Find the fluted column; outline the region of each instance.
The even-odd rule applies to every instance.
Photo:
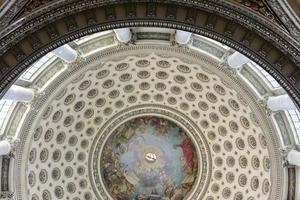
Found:
[[[245,56],[242,54],[238,52],[234,52],[234,53],[229,56],[228,55],[227,62],[229,66],[229,67],[234,68],[238,68],[243,65],[251,61],[250,60],[250,59]]]
[[[192,33],[184,31],[178,30],[176,30],[175,37],[175,41],[179,44],[183,45],[188,43],[191,37]]]
[[[9,89],[4,95],[2,99],[5,100],[9,100],[24,101],[28,101],[32,100],[34,96],[34,92],[30,89],[15,85],[12,85]]]
[[[131,32],[129,28],[121,28],[119,29],[114,29],[114,31],[118,40],[119,41],[123,43],[127,43],[131,40],[132,36]]]
[[[287,94],[283,95],[277,96],[272,96],[268,98],[267,103],[267,104],[270,109],[270,110],[275,111],[284,110],[288,110],[297,109],[297,108],[294,103],[291,99]]]
[[[64,45],[52,51],[52,53],[66,62],[70,63],[74,62],[77,58],[78,54],[77,55],[77,51],[72,48],[67,44],[65,45]]]

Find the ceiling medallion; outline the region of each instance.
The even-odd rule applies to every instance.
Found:
[[[170,108],[156,108],[152,105],[147,106],[139,106],[134,109],[130,109],[125,113],[118,117],[112,117],[110,122],[103,126],[98,135],[100,136],[94,142],[91,155],[90,163],[92,175],[96,183],[95,192],[103,198],[122,199],[189,199],[194,195],[198,197],[203,195],[207,184],[209,184],[211,159],[207,144],[203,142],[201,131],[194,126],[182,116],[175,114]]]

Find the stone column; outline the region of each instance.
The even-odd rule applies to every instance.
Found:
[[[9,89],[4,95],[2,99],[4,100],[8,100],[25,101],[31,101],[33,99],[34,95],[34,94],[33,90],[19,86],[15,85],[12,85]]]
[[[178,30],[176,30],[175,36],[175,40],[178,44],[183,45],[187,44],[190,40],[192,33],[184,31]]]
[[[228,62],[229,67],[234,68],[238,68],[244,64],[248,63],[249,61],[250,63],[250,59],[245,56],[242,54],[238,52],[234,52],[233,54],[229,55],[227,59],[227,64]]]
[[[267,106],[269,107],[271,111],[288,110],[297,109],[297,108],[294,103],[291,99],[287,94],[283,95],[277,96],[272,96],[268,98],[267,102]]]
[[[66,44],[62,46],[57,48],[58,49],[53,50],[52,53],[66,62],[70,63],[74,62],[77,58],[78,56],[77,51],[72,48],[67,44]]]
[[[118,29],[114,29],[114,31],[119,42],[123,43],[127,43],[131,40],[132,36],[131,32],[129,28],[122,28]]]

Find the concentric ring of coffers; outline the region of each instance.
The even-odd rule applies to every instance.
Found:
[[[203,134],[199,134],[200,130],[194,125],[184,126],[190,122],[183,118],[178,111],[169,108],[165,106],[145,105],[141,105],[125,109],[121,115],[113,117],[111,121],[102,127],[92,146],[91,163],[93,175],[95,179],[96,186],[99,191],[105,191],[99,196],[111,196],[115,199],[122,198],[126,199],[143,198],[151,198],[155,196],[158,198],[186,198],[193,195],[196,191],[198,196],[203,196],[211,175],[209,168],[211,168],[210,152],[208,152],[208,146],[203,140]],[[155,160],[151,158],[147,157],[148,154],[155,156]]]
[[[273,161],[268,149],[272,147],[272,141],[266,133],[273,132],[264,125],[259,112],[253,109],[253,105],[257,106],[250,97],[245,99],[249,93],[232,77],[214,66],[214,62],[206,59],[200,59],[188,53],[179,52],[173,48],[161,48],[148,46],[139,47],[126,47],[110,50],[105,57],[97,58],[90,62],[83,61],[65,74],[61,74],[61,83],[55,86],[54,93],[49,96],[34,118],[27,120],[33,120],[32,127],[33,134],[29,138],[28,160],[26,170],[26,175],[29,198],[33,200],[64,199],[82,199],[87,200],[96,198],[98,193],[102,195],[106,191],[93,187],[93,178],[97,171],[92,171],[89,165],[91,156],[96,152],[91,151],[92,145],[104,124],[125,110],[137,106],[149,107],[154,106],[170,108],[181,113],[199,128],[208,147],[205,151],[210,152],[208,160],[211,160],[211,168],[207,169],[211,177],[204,180],[207,185],[203,199],[211,200],[217,197],[227,199],[254,198],[267,199],[271,191],[271,166]],[[141,48],[146,52],[141,55]],[[99,173],[95,175],[101,177]]]

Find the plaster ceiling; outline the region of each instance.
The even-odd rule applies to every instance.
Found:
[[[103,151],[114,143],[109,138],[123,125],[136,118],[141,119],[147,116],[155,116],[159,119],[165,119],[166,124],[175,123],[177,127],[183,129],[193,142],[198,164],[194,172],[195,179],[189,191],[183,194],[184,199],[197,199],[202,198],[207,200],[218,199],[266,199],[275,194],[272,187],[275,182],[280,184],[280,173],[277,172],[278,162],[274,148],[276,142],[272,137],[273,130],[263,112],[259,112],[260,106],[246,89],[235,78],[232,74],[209,61],[196,56],[191,56],[187,53],[179,53],[169,49],[158,49],[147,45],[135,49],[115,50],[106,53],[106,58],[84,60],[79,64],[69,66],[69,71],[56,82],[44,102],[39,104],[32,118],[28,118],[31,124],[24,147],[23,154],[27,161],[20,165],[20,174],[24,170],[25,177],[20,177],[21,182],[27,190],[28,199],[35,200],[65,199],[80,200],[117,198],[109,186],[108,179],[103,178]],[[166,189],[160,182],[161,194],[165,199],[176,199],[174,195],[166,194]],[[120,170],[120,176],[124,177],[127,172]],[[183,155],[183,160],[178,160],[180,166],[185,164]],[[184,187],[179,180],[176,188]],[[156,151],[155,156],[160,156],[162,151]],[[120,191],[123,186],[121,182],[117,187]],[[146,189],[154,191],[155,187]],[[160,146],[165,144],[162,139]],[[183,138],[177,138],[178,142]]]

